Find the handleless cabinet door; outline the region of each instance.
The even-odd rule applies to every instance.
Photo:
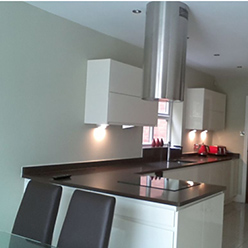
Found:
[[[212,91],[207,89],[201,88],[187,88],[186,107],[186,112],[185,116],[186,120],[185,129],[209,130],[219,130],[224,129],[225,125],[225,115],[226,97],[224,94]]]
[[[224,197],[222,193],[213,197],[206,199],[183,209],[178,211],[178,241],[177,248],[199,248],[197,247],[206,248],[222,248],[222,240],[223,218],[223,201]]]
[[[116,61],[110,60],[110,71],[109,86],[109,90],[110,92],[122,94],[131,96],[135,96],[141,98],[142,88],[142,74],[143,70],[139,68],[129,65],[121,63]]]
[[[141,126],[145,123],[150,126],[153,126],[157,124],[157,106],[153,104],[150,104],[150,102],[144,101],[137,97],[133,96],[118,94],[113,93],[109,93],[108,119],[108,123],[120,125],[125,124],[132,124],[137,126]],[[145,116],[144,113],[148,113]]]
[[[85,118],[84,122],[88,124],[99,124],[122,125],[147,126],[155,126],[157,122],[158,102],[145,101],[141,99],[142,89],[142,69],[115,61],[110,59],[103,59],[99,60],[88,60],[87,76],[85,108]]]

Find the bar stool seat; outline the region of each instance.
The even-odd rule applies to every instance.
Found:
[[[28,184],[24,194],[13,226],[12,233],[36,240],[46,244],[51,244],[52,237],[59,206],[62,191],[62,187],[46,183],[43,183],[35,181],[30,181]]]
[[[77,190],[75,190],[72,196],[65,219],[62,228],[58,242],[58,248],[107,248],[111,231],[113,217],[115,205],[115,198],[99,194]]]

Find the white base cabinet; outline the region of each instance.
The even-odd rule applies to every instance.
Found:
[[[185,206],[183,207],[175,207],[164,204],[155,203],[138,200],[130,199],[123,197],[116,197],[117,203],[109,248],[148,248],[152,247],[161,248],[222,248],[223,212],[223,203],[224,199],[223,192],[215,195]],[[126,211],[122,212],[124,208]]]
[[[228,203],[232,201],[234,197],[238,195],[238,187],[239,165],[239,159],[234,159],[220,162],[203,164],[201,165],[178,169],[165,171],[164,170],[163,177],[165,177],[182,180],[189,180],[197,182],[201,182],[216,185],[226,186],[225,195],[225,203]]]
[[[200,200],[182,207],[178,207],[169,205],[113,195],[116,199],[116,204],[110,240],[109,248],[152,248],[150,247],[162,248],[221,248],[222,240],[223,216],[223,205],[224,195],[222,192],[212,196],[204,198]],[[55,228],[53,240],[52,244],[56,246],[59,235],[68,206],[72,194],[76,188],[63,186],[63,192]]]

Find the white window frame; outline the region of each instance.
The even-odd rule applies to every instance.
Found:
[[[167,139],[170,139],[169,135],[171,122],[172,112],[171,114],[172,110],[172,106],[171,102],[168,101],[169,106],[168,109],[168,114],[162,114],[158,112],[158,119],[165,119],[167,122]],[[143,139],[142,141],[142,145],[144,146],[153,144],[152,143],[154,131],[154,127],[152,126],[150,127],[149,128],[150,133],[149,137],[149,141],[147,143],[143,143]],[[170,140],[168,140],[163,142],[165,142],[166,145],[169,141]]]

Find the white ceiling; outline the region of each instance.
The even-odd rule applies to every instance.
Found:
[[[248,1],[204,1],[186,1],[185,3],[189,6],[190,12],[188,28],[187,60],[187,64],[193,67],[215,76],[238,77],[248,77]],[[78,1],[74,2],[52,1],[54,2],[45,1],[43,2],[28,2],[28,3],[47,11],[98,31],[117,38],[143,48],[144,39],[145,21],[145,13],[147,1]],[[139,9],[143,12],[140,14],[133,14],[132,9]],[[214,56],[214,54],[220,54],[220,56]],[[237,66],[243,66],[238,70]]]

